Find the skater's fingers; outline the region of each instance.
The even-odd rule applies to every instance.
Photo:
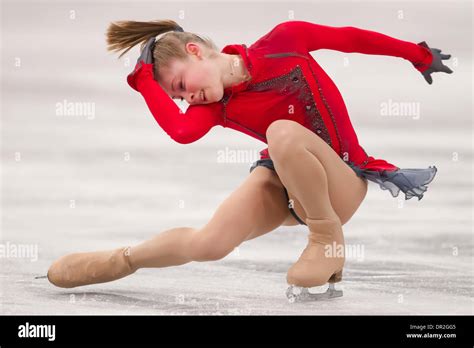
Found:
[[[429,74],[424,74],[424,77],[425,79],[428,83],[429,84],[431,85],[433,80],[432,79],[431,75]]]
[[[138,64],[141,60],[142,61],[147,64],[149,64],[153,63],[153,51],[155,43],[155,37],[152,37],[148,39],[144,45],[140,55],[137,61]]]
[[[443,68],[442,72],[443,71],[450,74],[453,72],[448,66],[444,65],[443,64]]]
[[[154,37],[152,37],[148,39],[145,45],[145,49],[149,49],[150,47],[150,46],[154,45],[156,38]]]

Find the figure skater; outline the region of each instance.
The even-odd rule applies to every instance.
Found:
[[[407,200],[415,196],[420,200],[437,171],[435,166],[424,169],[402,169],[384,160],[369,156],[359,143],[342,97],[335,84],[310,54],[312,50],[325,49],[404,58],[431,84],[433,72],[453,73],[442,61],[451,58],[439,49],[429,47],[425,41],[415,44],[372,31],[349,26],[336,27],[295,20],[280,23],[249,47],[244,44],[229,44],[219,51],[211,39],[184,30],[173,19],[147,22],[119,21],[111,23],[107,32],[108,50],[123,51],[119,58],[137,44],[141,44],[141,54],[134,69],[127,77],[128,84],[142,95],[157,124],[175,141],[182,144],[191,143],[201,138],[215,126],[231,128],[260,140],[268,146],[260,152],[260,159],[252,164],[249,176],[217,209],[207,224],[201,227],[177,227],[163,231],[145,242],[112,250],[69,254],[58,259],[49,268],[47,277],[52,284],[66,288],[111,281],[130,275],[139,269],[182,265],[192,261],[208,261],[222,259],[241,243],[275,230],[278,226],[308,225],[308,243],[297,260],[288,270],[286,279],[290,286],[306,288],[341,282],[345,259],[344,252],[328,252],[330,248],[344,249],[343,225],[352,217],[366,196],[368,181],[373,181],[396,197],[401,189]],[[174,101],[175,97],[186,100],[190,105],[184,113]]]

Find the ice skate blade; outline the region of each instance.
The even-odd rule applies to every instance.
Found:
[[[329,286],[326,292],[320,293],[310,293],[307,288],[294,286],[294,285],[289,286],[286,292],[286,295],[290,303],[298,302],[315,301],[334,298],[343,296],[343,291],[335,289],[334,283],[329,283]]]

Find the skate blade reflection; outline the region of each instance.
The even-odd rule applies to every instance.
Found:
[[[336,289],[334,283],[329,283],[328,289],[322,293],[310,293],[308,288],[291,285],[286,291],[286,295],[290,303],[298,302],[313,301],[321,300],[339,297],[343,297],[343,291]]]

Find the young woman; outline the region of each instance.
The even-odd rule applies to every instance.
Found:
[[[453,72],[440,61],[451,57],[423,42],[417,44],[396,39],[376,32],[353,27],[333,27],[302,21],[288,21],[279,24],[249,47],[244,44],[229,44],[219,51],[211,40],[186,32],[172,19],[148,22],[120,21],[111,24],[107,33],[109,50],[124,51],[119,57],[141,42],[141,53],[134,70],[127,78],[128,84],[142,95],[157,123],[174,140],[183,144],[191,143],[201,138],[215,126],[228,127],[256,138],[269,145],[260,152],[261,158],[251,166],[249,176],[218,208],[208,223],[200,228],[178,227],[167,230],[138,245],[110,250],[66,255],[52,263],[47,276],[49,281],[57,286],[67,288],[115,280],[131,274],[140,268],[177,266],[193,261],[207,261],[222,259],[241,243],[269,232],[282,225],[305,224],[309,229],[308,244],[298,259],[288,270],[287,281],[291,285],[311,287],[340,281],[345,260],[343,252],[327,252],[331,248],[344,249],[343,226],[354,214],[366,195],[368,180],[378,183],[382,189],[388,189],[394,198],[403,190],[406,200],[416,196],[420,200],[438,170],[434,166],[424,169],[402,169],[384,160],[368,156],[359,143],[340,93],[334,83],[308,52],[323,49],[393,56],[407,59],[430,85],[432,72]],[[190,105],[184,114],[171,98],[185,99]]]

